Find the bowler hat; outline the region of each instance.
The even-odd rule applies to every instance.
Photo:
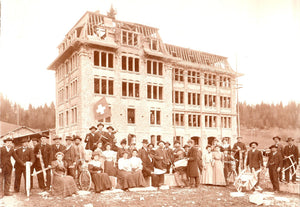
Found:
[[[157,142],[157,146],[158,145],[161,143],[165,144],[165,142],[161,140]]]
[[[274,148],[278,148],[278,146],[274,145],[272,145],[268,148],[270,149]]]
[[[288,137],[287,140],[287,142],[294,141],[294,138],[290,137]]]
[[[3,142],[12,141],[14,140],[10,137],[9,137],[5,139],[4,138]]]
[[[72,140],[74,139],[70,136],[66,136],[66,141],[69,140],[73,141]]]
[[[74,135],[74,140],[79,139],[81,142],[82,138],[80,136],[76,135],[75,137]]]
[[[153,148],[154,146],[154,144],[152,143],[150,143],[146,146],[149,147],[151,145]]]
[[[257,147],[258,145],[258,143],[254,141],[250,143],[249,146],[251,147],[252,144],[256,144]]]
[[[98,123],[97,126],[98,128],[100,125],[104,127],[104,124],[100,123]]]
[[[114,130],[114,128],[112,126],[108,126],[107,129],[110,129]]]
[[[273,140],[278,139],[280,142],[281,138],[282,137],[276,136],[272,138]]]
[[[166,144],[165,145],[169,144],[168,145],[170,146],[171,145],[168,141],[164,143]]]
[[[55,140],[60,139],[61,141],[62,138],[58,136],[56,136],[52,139]]]
[[[95,129],[96,130],[98,129],[94,126],[92,126],[88,129],[90,130]]]
[[[149,143],[147,139],[143,139],[142,142],[144,144],[148,144]]]

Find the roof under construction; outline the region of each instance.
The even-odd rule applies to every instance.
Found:
[[[176,63],[186,65],[197,67],[213,67],[214,70],[219,70],[226,73],[237,74],[231,68],[227,61],[226,57],[182,47],[164,43],[160,37],[157,28],[152,27],[140,24],[116,20],[108,17],[97,12],[86,12],[82,17],[67,34],[62,42],[58,47],[59,51],[59,55],[47,69],[55,70],[60,63],[79,46],[83,44],[96,46],[99,45],[115,50],[119,49],[124,39],[124,34],[131,33],[138,35],[127,36],[127,40],[134,46],[144,49],[145,53],[152,56],[169,59]],[[149,48],[148,44],[152,44],[154,39],[156,42],[156,48],[153,52],[153,48]]]

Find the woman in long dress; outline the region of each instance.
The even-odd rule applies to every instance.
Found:
[[[206,148],[207,152],[206,151],[203,155],[203,162],[204,164],[202,178],[202,184],[213,184],[213,174],[212,163],[213,161],[211,149],[212,151],[212,149],[210,145],[209,144]]]
[[[52,186],[52,195],[57,196],[64,196],[62,197],[72,196],[72,194],[77,194],[77,188],[74,180],[72,176],[65,175],[67,174],[67,168],[66,163],[62,160],[64,156],[65,155],[61,152],[57,152],[55,156],[56,160],[52,162],[53,181]]]
[[[142,160],[138,157],[137,156],[138,152],[135,148],[132,152],[132,157],[128,160],[130,160],[130,164],[133,178],[134,178],[136,188],[137,187],[142,187],[146,186],[146,183],[142,173],[143,166],[142,164]]]
[[[224,173],[224,159],[223,154],[224,153],[220,152],[220,146],[216,146],[215,149],[216,150],[212,153],[213,163],[213,184],[216,185],[224,185],[225,187],[226,183]]]
[[[112,188],[112,184],[107,173],[103,173],[102,165],[99,154],[97,152],[93,152],[93,160],[90,161],[88,165],[88,169],[91,174],[92,180],[95,186],[95,192],[98,193],[99,193],[104,190],[108,190]]]
[[[118,188],[120,188],[123,190],[128,190],[128,188],[136,187],[135,184],[134,178],[132,172],[130,161],[128,158],[128,153],[126,150],[123,154],[122,158],[119,159],[118,164],[119,171],[118,172]]]
[[[101,162],[101,166],[104,171],[104,163],[106,158],[105,157],[103,154],[102,148],[103,148],[102,144],[103,145],[101,141],[100,140],[97,144],[97,148],[93,151],[97,153],[98,153],[99,157],[99,161]]]
[[[104,167],[104,172],[108,174],[110,176],[116,176],[116,170],[115,166],[116,156],[116,152],[111,150],[111,144],[109,143],[107,143],[105,147],[106,150],[103,153],[104,158],[105,156]]]

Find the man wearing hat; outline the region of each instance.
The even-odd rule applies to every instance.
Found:
[[[73,141],[74,141],[73,145],[75,156],[75,161],[76,163],[74,172],[75,176],[75,180],[78,185],[79,181],[78,179],[79,173],[76,174],[76,170],[79,171],[82,163],[82,160],[85,159],[85,151],[84,147],[81,142],[82,140],[82,138],[81,137],[77,135],[73,135]]]
[[[167,166],[167,173],[170,173],[170,169],[172,164],[174,160],[173,159],[173,151],[170,147],[171,144],[169,142],[165,142],[165,151],[166,151],[169,162],[169,164]]]
[[[91,132],[87,134],[85,140],[86,145],[85,149],[94,151],[92,150],[96,149],[97,145],[98,140],[99,142],[100,136],[96,132],[97,128],[95,126],[91,126],[89,129],[90,131]]]
[[[75,168],[76,164],[75,155],[75,150],[73,146],[73,138],[70,136],[66,136],[66,147],[64,151],[63,150],[64,156],[64,161],[66,162],[67,170],[67,175],[69,175],[73,177],[75,180]]]
[[[10,196],[12,195],[9,191],[11,183],[11,175],[12,171],[11,156],[12,156],[14,151],[12,142],[13,140],[11,137],[4,139],[4,146],[0,148],[0,198],[4,196]],[[4,182],[4,187],[3,185]]]
[[[262,152],[256,149],[258,145],[258,143],[254,141],[249,144],[249,145],[251,148],[248,152],[247,156],[246,165],[247,166],[250,168],[251,172],[257,171],[265,166],[263,164],[263,159]],[[261,190],[261,188],[259,186],[260,177],[260,173],[258,173],[257,178],[257,182],[255,186],[254,186],[256,190]]]
[[[55,136],[53,139],[53,140],[55,143],[51,145],[50,161],[49,164],[49,166],[51,162],[56,160],[55,156],[57,152],[63,152],[66,148],[65,146],[61,144],[62,138],[58,136]]]
[[[166,170],[169,163],[166,150],[164,148],[164,144],[166,144],[162,141],[158,141],[158,147],[155,151],[154,162],[154,167],[159,169],[162,170]],[[158,187],[159,187],[164,184],[164,174],[160,174],[162,175],[156,175],[154,179],[153,177],[153,186]]]
[[[52,147],[48,144],[48,140],[49,138],[47,135],[43,134],[42,135],[40,139],[42,141],[36,145],[33,150],[36,159],[35,164],[35,170],[38,171],[42,170],[42,163],[44,166],[44,168],[48,168],[50,164],[51,148]],[[46,180],[44,180],[43,172],[37,175],[38,179],[39,188],[45,190],[50,190],[51,180],[51,171],[50,169],[46,171]]]
[[[239,168],[243,169],[245,156],[245,153],[247,149],[245,144],[242,141],[242,137],[237,137],[237,141],[234,145],[232,149],[232,150],[234,153],[234,157],[236,160],[236,171],[239,175],[240,171],[239,173]],[[241,167],[240,165],[241,163]]]
[[[23,173],[23,175],[25,179],[25,183],[26,183],[26,162],[31,162],[31,164],[34,163],[35,159],[34,155],[33,150],[28,147],[28,142],[30,141],[26,138],[22,140],[22,147],[21,147],[17,149],[13,152],[13,156],[16,162],[15,163],[15,176],[14,189],[17,194],[20,190],[21,177]],[[26,189],[26,185],[25,184],[25,189]]]
[[[116,145],[116,141],[115,136],[114,134],[118,131],[114,131],[114,128],[112,126],[108,126],[107,129],[108,131],[103,133],[102,137],[101,138],[102,142],[105,143],[110,143],[112,147],[112,150],[116,152],[118,151],[118,147]]]
[[[268,163],[267,164],[267,168],[269,168],[269,172],[270,180],[273,186],[273,190],[276,192],[279,192],[279,178],[278,180],[280,170],[282,169],[283,164],[283,160],[281,154],[277,152],[278,147],[275,145],[270,146],[271,152],[269,155]]]
[[[154,167],[152,162],[152,158],[150,157],[147,145],[148,145],[148,141],[147,139],[143,139],[142,142],[142,147],[139,151],[139,157],[141,158],[143,167],[142,171],[144,178],[150,177],[153,171],[154,171]]]
[[[283,158],[284,156],[284,151],[283,153],[284,149],[283,145],[279,142],[281,141],[281,137],[277,136],[276,136],[272,138],[274,142],[274,145],[277,146],[277,152],[280,153]],[[282,168],[279,173],[279,181],[282,182],[282,176],[283,178],[282,172]],[[283,162],[284,164],[284,161]]]
[[[285,171],[285,180],[288,184],[290,180],[290,171],[292,175],[293,174],[294,174],[292,177],[292,182],[295,183],[296,183],[296,172],[294,172],[294,169],[297,169],[297,165],[299,164],[299,151],[297,146],[293,144],[294,140],[294,139],[290,137],[288,138],[287,139],[288,145],[285,146],[284,151],[285,163],[285,168],[286,168],[290,167],[290,168]],[[292,164],[291,161],[292,159],[293,164],[294,163],[295,168],[289,166],[293,165]],[[289,158],[287,157],[291,156],[291,159],[291,160]]]

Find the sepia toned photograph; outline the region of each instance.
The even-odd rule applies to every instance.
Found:
[[[50,207],[62,206],[66,207],[143,206],[147,207],[218,206],[285,206],[292,207],[300,205],[300,179],[299,158],[300,136],[300,80],[300,0],[150,0],[0,0],[0,207]]]

